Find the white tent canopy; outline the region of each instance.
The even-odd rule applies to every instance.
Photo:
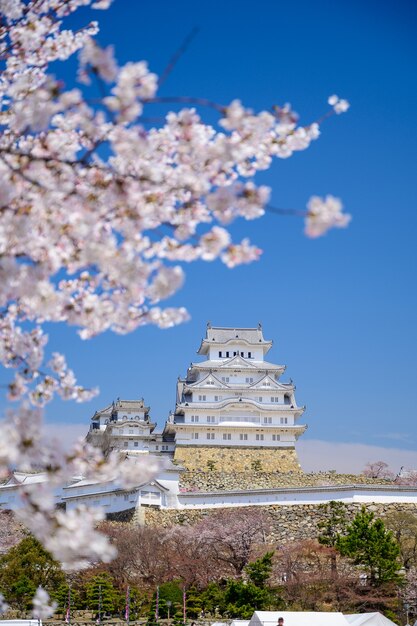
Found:
[[[348,623],[354,626],[393,626],[394,622],[379,613],[375,612],[376,613],[366,613],[360,614],[344,615]]]
[[[334,612],[304,612],[278,611],[256,611],[249,622],[249,626],[277,626],[278,618],[280,617],[284,618],[284,626],[347,626],[347,621],[342,613]]]
[[[393,622],[379,613],[366,613],[350,615],[345,615],[339,612],[302,612],[280,611],[255,611],[247,626],[277,626],[278,618],[280,617],[284,618],[284,626],[388,626],[396,626]],[[238,626],[238,619],[234,623]]]

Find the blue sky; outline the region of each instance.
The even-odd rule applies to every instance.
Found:
[[[188,265],[186,285],[168,304],[186,305],[193,319],[187,325],[166,331],[146,327],[125,338],[108,333],[90,342],[81,342],[73,330],[50,327],[51,350],[63,349],[83,385],[100,385],[100,397],[85,406],[55,402],[46,410],[49,422],[87,427],[91,413],[117,397],[132,398],[144,396],[160,426],[174,405],[176,379],[194,358],[208,319],[213,325],[254,326],[261,320],[266,338],[275,340],[269,360],[287,364],[287,375],[297,383],[297,402],[307,405],[305,441],[352,444],[343,454],[354,455],[359,445],[369,446],[369,454],[389,457],[393,449],[399,452],[392,461],[417,465],[416,393],[416,256],[417,152],[416,111],[417,5],[412,2],[342,0],[335,2],[316,0],[237,2],[154,1],[116,0],[109,11],[93,13],[101,22],[100,43],[114,43],[119,61],[148,59],[151,69],[159,74],[190,29],[198,25],[200,32],[163,87],[160,95],[202,96],[223,104],[237,97],[257,111],[290,101],[305,123],[315,120],[327,109],[326,98],[334,92],[352,102],[348,113],[325,122],[320,139],[308,150],[286,161],[278,161],[257,180],[272,187],[272,205],[303,209],[310,195],[330,193],[341,198],[354,219],[347,230],[334,231],[318,241],[305,239],[300,219],[268,215],[258,221],[236,223],[232,230],[236,239],[248,236],[265,251],[259,262],[230,271],[219,262]],[[91,18],[91,11],[81,10],[73,20],[78,26]],[[324,467],[333,466],[331,457],[320,460]]]

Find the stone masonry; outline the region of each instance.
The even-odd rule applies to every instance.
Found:
[[[263,471],[262,469],[257,471],[235,471],[223,472],[217,471],[189,470],[182,473],[180,479],[180,488],[182,492],[211,492],[237,490],[268,489],[286,487],[315,487],[360,484],[392,484],[393,481],[366,477],[365,475],[339,474],[330,471],[314,473],[271,471]]]
[[[268,540],[279,543],[317,538],[319,531],[318,524],[326,519],[328,515],[326,505],[312,505],[280,506],[274,505],[261,507],[269,516],[271,523],[271,529]],[[160,510],[150,507],[145,510],[145,525],[160,527],[169,527],[173,525],[193,525],[209,515],[215,515],[218,510]],[[417,516],[417,504],[391,503],[389,504],[367,504],[366,509],[373,512],[375,516],[383,519],[389,514],[400,511],[412,513]],[[362,505],[358,503],[346,504],[347,518],[350,522],[361,509]],[[253,509],[259,510],[258,506]]]
[[[176,446],[174,461],[180,464],[191,472],[198,471],[211,474],[215,472],[219,475],[223,473],[230,474],[247,472],[252,475],[254,471],[289,473],[287,472],[302,473],[295,448],[241,448],[205,446]]]

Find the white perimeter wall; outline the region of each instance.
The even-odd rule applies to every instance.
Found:
[[[398,488],[394,489],[356,486],[336,488],[338,487],[303,489],[276,489],[245,491],[235,491],[211,493],[180,493],[178,499],[180,508],[217,508],[253,505],[297,505],[326,503],[333,500],[348,503],[413,503],[417,504],[417,488]]]

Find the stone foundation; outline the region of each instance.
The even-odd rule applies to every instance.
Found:
[[[317,538],[321,531],[318,526],[319,522],[326,520],[328,516],[325,505],[295,505],[291,506],[275,505],[265,506],[261,508],[268,516],[271,523],[271,529],[267,539],[275,543],[283,543]],[[193,525],[209,515],[214,515],[220,509],[188,510],[161,510],[146,508],[144,519],[146,525],[165,528],[175,525]],[[365,505],[366,509],[374,513],[375,517],[384,519],[389,514],[399,511],[413,513],[417,518],[417,504],[395,503]],[[350,523],[358,512],[359,513],[363,505],[359,503],[346,504],[346,513]],[[260,507],[251,507],[258,511]],[[244,507],[246,511],[249,507]]]
[[[269,472],[289,473],[288,472],[302,473],[295,448],[241,448],[221,446],[176,446],[174,461],[180,464],[189,471],[194,471],[214,473]]]
[[[229,472],[187,470],[180,475],[180,487],[182,492],[210,492],[238,490],[268,489],[286,487],[317,487],[339,485],[366,484],[392,484],[393,480],[385,480],[369,478],[363,475],[343,474],[343,475],[332,472],[306,473],[296,472],[265,472],[261,471]]]

